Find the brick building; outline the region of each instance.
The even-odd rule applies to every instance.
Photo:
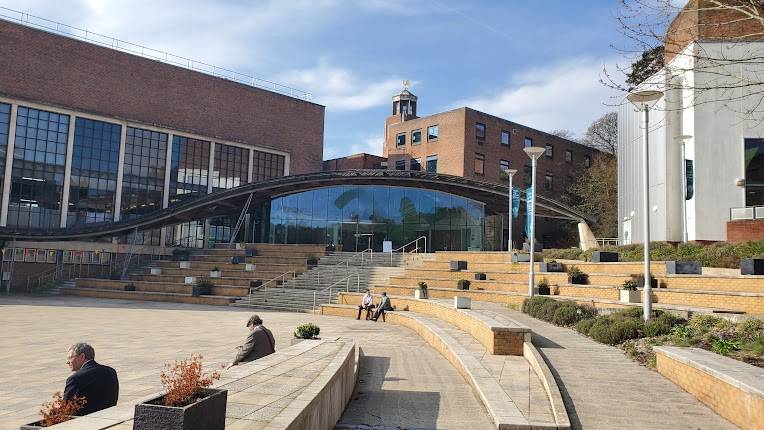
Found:
[[[387,158],[367,153],[360,153],[323,161],[323,171],[332,171],[356,169],[387,169]]]

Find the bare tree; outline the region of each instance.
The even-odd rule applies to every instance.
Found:
[[[629,42],[626,46],[613,47],[624,55],[626,66],[618,66],[621,77],[612,70],[604,70],[601,81],[607,86],[627,92],[644,79],[662,69],[668,74],[662,83],[666,90],[687,90],[682,97],[689,97],[684,106],[715,103],[741,114],[746,119],[761,120],[764,109],[764,43],[754,44],[746,43],[754,41],[764,42],[764,0],[691,0],[684,6],[678,5],[676,0],[621,0],[621,6],[616,16],[620,30]],[[674,79],[692,71],[696,79]],[[697,42],[692,49],[686,49],[693,41]]]
[[[605,114],[593,122],[588,128],[581,142],[583,144],[607,153],[615,155],[617,150],[617,134],[618,130],[617,121],[617,112],[610,112]]]
[[[577,139],[575,135],[576,134],[571,131],[566,129],[556,129],[552,131],[551,130],[550,134],[558,137],[573,141],[577,141]]]

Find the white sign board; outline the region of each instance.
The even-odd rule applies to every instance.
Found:
[[[383,252],[388,252],[392,253],[393,251],[392,245],[392,241],[383,241]]]

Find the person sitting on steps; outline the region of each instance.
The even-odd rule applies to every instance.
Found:
[[[373,298],[371,294],[369,289],[366,289],[366,292],[362,300],[362,304],[358,306],[358,314],[356,319],[360,320],[362,310],[366,310],[366,315],[365,319],[368,320],[372,319],[372,313],[375,306],[373,303]]]
[[[390,300],[386,293],[387,292],[382,292],[381,298],[378,306],[373,320],[376,322],[381,315],[384,323],[385,321],[385,312],[393,310]]]

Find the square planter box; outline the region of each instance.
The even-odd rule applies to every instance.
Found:
[[[645,284],[645,280],[644,275],[638,275],[636,276],[632,276],[632,278],[636,283],[638,288],[644,288]],[[651,276],[651,288],[658,288],[658,282],[656,278]]]
[[[428,298],[426,289],[417,289],[415,290],[414,291],[414,295],[415,299],[426,299]]]
[[[140,430],[158,429],[169,430],[223,430],[225,426],[225,415],[227,399],[227,390],[204,389],[202,392],[205,397],[194,403],[184,407],[168,407],[161,404],[162,396],[136,405],[135,406],[133,430]]]
[[[513,254],[512,257],[512,262],[515,263],[526,262],[530,262],[530,254]]]
[[[197,277],[193,276],[186,276],[188,277],[184,277],[184,283],[187,284],[193,284],[197,281]]]
[[[257,253],[255,249],[246,249],[245,252],[245,256],[248,257],[254,257],[258,254]]]
[[[451,261],[450,264],[450,270],[453,271],[458,271],[467,270],[467,261]]]
[[[549,286],[543,287],[545,286],[541,286],[536,288],[536,293],[539,295],[550,295],[550,288]]]
[[[221,276],[221,271],[217,270],[219,271],[210,271],[209,274],[210,278],[220,278]]]
[[[184,269],[190,269],[191,267],[191,262],[189,261],[183,261],[179,262],[179,268]]]
[[[245,257],[243,256],[232,256],[231,259],[231,264],[244,264],[245,262]]]
[[[318,265],[318,259],[314,258],[311,258],[307,259],[306,263],[308,267],[314,267]]]
[[[39,420],[34,422],[20,426],[19,430],[38,430],[44,428],[43,426],[42,428],[42,420]],[[70,420],[71,419],[79,418],[77,416],[70,416]]]
[[[621,289],[620,292],[620,301],[623,303],[641,303],[641,294],[639,290],[625,290]]]
[[[475,273],[474,278],[476,280],[486,280],[486,274],[484,273]]]
[[[539,271],[542,272],[564,272],[564,267],[562,263],[552,262],[540,262],[539,265]]]
[[[587,285],[588,283],[588,275],[581,275],[579,276],[568,276],[568,284]]]
[[[699,262],[692,261],[666,261],[666,274],[695,274],[700,275],[702,270]]]
[[[471,299],[467,297],[454,296],[454,308],[459,309],[470,309],[471,307]]]
[[[259,287],[264,283],[260,280],[252,280],[254,281],[250,281],[250,288],[257,288]]]
[[[469,281],[465,280],[467,282],[458,281],[457,284],[457,289],[462,290],[469,290],[470,285]]]
[[[740,262],[741,275],[764,275],[764,259],[741,259]]]
[[[162,269],[160,268],[150,268],[150,274],[153,275],[161,275],[162,273]]]
[[[136,286],[135,288],[134,284],[126,284],[123,288],[124,291],[136,291]]]
[[[256,266],[255,264],[247,263],[245,265],[245,271],[249,272],[253,272],[256,270]]]
[[[205,286],[193,285],[192,288],[192,296],[199,297],[197,296],[206,295],[211,295],[212,290],[212,286]]]
[[[592,254],[592,262],[600,263],[601,262],[619,262],[619,254],[614,252],[594,251]]]

